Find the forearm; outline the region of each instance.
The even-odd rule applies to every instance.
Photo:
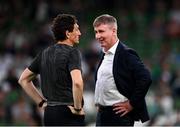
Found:
[[[81,84],[73,84],[73,92],[74,106],[77,110],[78,109],[82,108],[82,104],[83,94],[83,83],[79,83]]]
[[[144,103],[145,97],[148,91],[151,81],[150,80],[146,82],[140,81],[134,85],[137,87],[135,87],[133,92],[132,93],[131,98],[128,100],[130,100],[130,104],[134,107],[138,108],[139,107],[143,104],[141,103]]]
[[[32,82],[33,81],[29,82],[22,82],[21,85],[25,92],[34,100],[36,104],[39,104],[44,98],[43,97],[37,89]]]
[[[82,107],[83,92],[83,82],[82,78],[81,71],[77,69],[71,71],[72,83],[73,83],[72,86],[73,97],[74,103],[74,108],[79,109],[83,108]]]
[[[36,103],[37,104],[38,104],[44,99],[43,97],[38,90],[34,85],[32,81],[33,81],[34,78],[35,80],[36,75],[27,68],[26,68],[23,73],[22,73],[18,82],[24,90]]]

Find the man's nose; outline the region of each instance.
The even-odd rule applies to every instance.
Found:
[[[96,37],[95,35],[96,39],[98,39],[100,38],[100,34],[98,33],[96,33]]]
[[[81,35],[81,31],[79,29],[79,35]]]

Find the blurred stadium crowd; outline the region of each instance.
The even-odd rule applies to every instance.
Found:
[[[180,40],[180,0],[94,0],[1,0],[0,3],[0,125],[27,125],[40,126],[43,114],[42,112],[22,90],[18,85],[17,81],[21,73],[29,64],[37,53],[49,45],[53,44],[53,39],[51,29],[51,20],[59,13],[70,13],[77,16],[82,34],[79,46],[82,52],[83,59],[82,63],[83,69],[83,75],[85,87],[84,97],[85,101],[86,121],[88,126],[95,121],[96,110],[94,106],[94,89],[95,85],[94,80],[94,72],[101,53],[100,47],[94,38],[94,33],[92,25],[94,18],[101,14],[106,13],[112,14],[114,16],[118,19],[119,35],[120,40],[136,50],[152,73],[153,83],[146,98],[147,100],[149,112],[152,119],[146,124],[156,126],[167,125],[171,126],[180,125]],[[34,80],[35,83],[39,87],[40,83],[39,79]]]

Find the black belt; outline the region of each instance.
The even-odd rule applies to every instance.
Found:
[[[100,110],[109,110],[107,109],[112,110],[113,108],[113,106],[109,106],[97,105],[98,106]]]
[[[55,101],[47,101],[47,105],[50,106],[58,106],[63,105],[61,106],[66,105],[66,106],[69,105],[74,105],[72,103],[68,103]]]

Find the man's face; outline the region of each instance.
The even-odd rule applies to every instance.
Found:
[[[74,44],[75,43],[79,43],[79,41],[81,33],[79,29],[79,25],[76,23],[75,25],[74,23],[74,28],[72,32],[69,32],[69,40]]]
[[[115,34],[115,30],[112,26],[112,25],[105,24],[101,24],[98,26],[94,27],[95,35],[95,37],[99,42],[102,48],[104,48],[105,51],[107,51],[111,48],[114,43],[113,44],[113,39]]]

